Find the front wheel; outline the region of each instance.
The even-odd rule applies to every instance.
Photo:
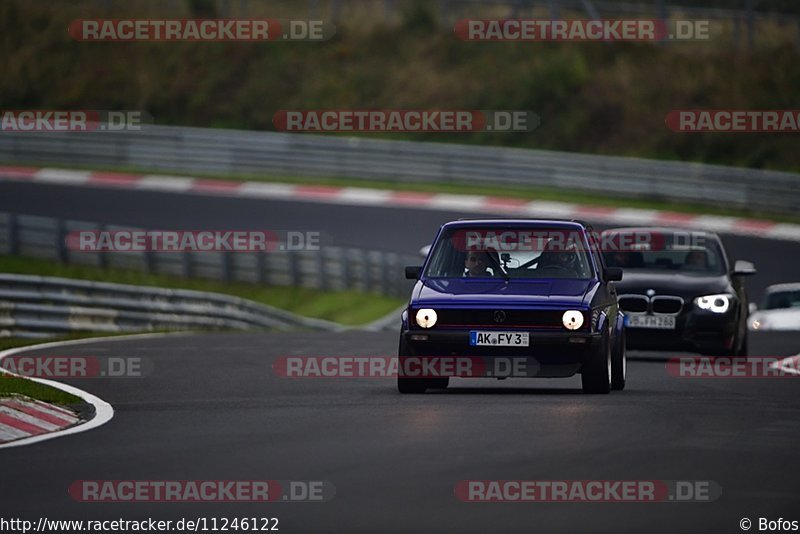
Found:
[[[623,390],[625,386],[626,380],[627,363],[626,358],[626,337],[624,327],[617,338],[616,349],[612,355],[611,382],[611,390]]]
[[[610,340],[607,337],[600,345],[600,347],[589,356],[583,366],[581,374],[583,392],[593,394],[608,394],[611,389],[612,363],[612,353]]]
[[[449,384],[449,377],[425,378],[408,378],[403,376],[403,357],[411,356],[410,350],[406,342],[401,336],[399,344],[398,353],[399,365],[398,365],[397,388],[400,393],[405,394],[420,394],[425,393],[427,389],[446,389]]]
[[[397,381],[397,389],[402,394],[420,394],[424,393],[428,387],[428,380],[424,379],[402,378],[398,376]]]

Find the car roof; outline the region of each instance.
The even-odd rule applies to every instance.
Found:
[[[800,290],[800,283],[783,283],[771,285],[766,288],[765,293],[769,293],[785,291],[795,291]]]
[[[530,225],[584,229],[589,226],[583,221],[572,219],[545,219],[523,218],[463,218],[445,223],[443,227],[471,227],[480,225],[491,226],[502,226],[517,225],[521,226]]]
[[[689,228],[666,227],[652,226],[632,226],[628,227],[622,227],[608,228],[602,232],[620,232],[624,231],[628,232],[632,231],[649,232],[678,233],[683,233],[690,232],[694,234],[709,237],[718,237],[718,235],[714,232]]]

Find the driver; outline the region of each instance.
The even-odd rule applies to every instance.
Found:
[[[494,276],[493,272],[497,263],[492,261],[492,258],[489,257],[490,252],[477,250],[479,251],[469,251],[466,256],[465,261],[465,271],[463,274],[464,277],[492,277]],[[492,270],[488,270],[491,265]]]

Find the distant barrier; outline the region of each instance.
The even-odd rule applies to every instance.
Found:
[[[139,131],[107,132],[15,133],[0,135],[0,161],[45,164],[104,167],[211,175],[289,175],[312,177],[333,177],[427,183],[431,182],[526,187],[543,187],[635,198],[647,198],[788,213],[796,213],[800,207],[800,174],[713,165],[524,149],[438,143],[397,141],[317,135],[179,127],[152,126]]]

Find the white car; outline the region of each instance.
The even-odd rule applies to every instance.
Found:
[[[772,330],[800,330],[800,283],[793,283],[789,284],[781,284],[769,286],[766,290],[761,309],[754,312],[748,318],[748,328],[753,331]]]

